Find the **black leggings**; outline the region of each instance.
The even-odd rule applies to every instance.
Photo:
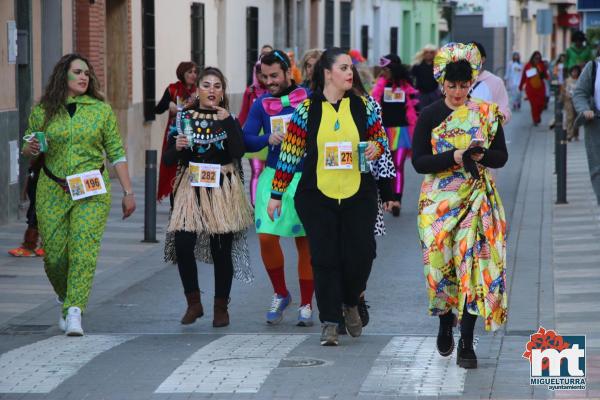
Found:
[[[210,249],[214,264],[215,286],[215,297],[220,298],[229,298],[232,284],[233,273],[232,252],[233,233],[210,235]],[[175,245],[178,268],[181,280],[186,294],[193,292],[199,291],[197,268],[194,252],[197,237],[196,233],[181,231],[175,232]]]

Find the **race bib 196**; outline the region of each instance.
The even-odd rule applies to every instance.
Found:
[[[327,142],[324,149],[325,153],[324,160],[325,162],[324,169],[340,169],[344,170],[353,168],[353,159],[352,142]]]
[[[189,163],[190,173],[190,180],[191,186],[200,187],[207,187],[216,188],[220,187],[220,183],[221,165],[219,164],[195,163],[191,162]]]
[[[68,176],[66,178],[72,199],[77,200],[101,194],[107,193],[102,174],[99,170],[93,170],[82,173]]]

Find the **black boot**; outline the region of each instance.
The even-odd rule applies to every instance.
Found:
[[[463,316],[461,320],[461,338],[459,341],[457,352],[457,364],[461,367],[469,369],[477,368],[477,360],[473,345],[473,341],[474,327],[476,322],[477,316],[467,312],[465,304],[465,308],[463,311]]]
[[[457,353],[457,364],[461,367],[467,369],[472,369],[477,368],[477,358],[473,346],[473,336],[467,336],[461,335],[458,346]]]
[[[454,349],[455,344],[453,334],[453,328],[456,324],[456,319],[454,314],[451,311],[439,316],[440,323],[438,333],[437,339],[436,343],[438,352],[444,357],[451,355]]]

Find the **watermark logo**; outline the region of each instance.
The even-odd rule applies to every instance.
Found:
[[[530,336],[530,341],[525,345],[526,350],[521,357],[528,359],[530,363],[530,384],[547,386],[549,390],[586,390],[586,362],[585,358],[586,342],[585,335],[562,336],[551,330],[546,330],[541,326],[538,331]]]

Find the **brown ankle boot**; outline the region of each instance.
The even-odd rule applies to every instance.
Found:
[[[203,308],[200,299],[200,291],[188,293],[187,292],[186,296],[188,307],[185,314],[181,320],[181,324],[185,325],[194,323],[196,320],[204,315]]]
[[[223,327],[228,326],[230,322],[229,319],[228,308],[229,298],[216,298],[215,296],[214,301],[213,326],[214,327]]]

